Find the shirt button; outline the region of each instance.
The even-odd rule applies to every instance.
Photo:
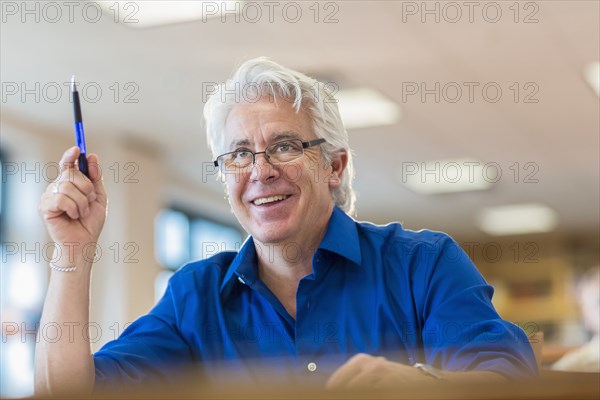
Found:
[[[238,276],[238,281],[243,284],[245,284],[245,282],[242,278]]]
[[[311,363],[308,363],[307,368],[310,372],[313,372],[317,370],[317,364],[313,362],[309,362]]]

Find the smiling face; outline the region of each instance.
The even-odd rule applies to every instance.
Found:
[[[264,154],[257,155],[255,164],[238,173],[229,173],[225,175],[228,197],[234,213],[245,230],[261,243],[272,243],[295,242],[300,246],[316,245],[324,233],[334,205],[330,189],[338,186],[342,171],[345,165],[345,154],[338,155],[329,166],[323,161],[320,148],[316,146],[304,150],[304,155],[292,161],[282,164],[272,165],[266,159]],[[255,103],[242,103],[235,106],[230,113],[225,124],[224,132],[227,151],[246,149],[256,152],[264,151],[267,146],[285,139],[298,139],[305,141],[316,139],[312,122],[308,114],[302,108],[297,114],[288,101],[265,96]]]

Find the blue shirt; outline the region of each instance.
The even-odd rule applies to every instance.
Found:
[[[222,252],[206,260],[189,263],[174,274],[163,297],[153,309],[130,325],[118,339],[108,343],[94,355],[96,374],[96,389],[121,384],[138,384],[176,381],[181,370],[178,366],[196,369],[210,380],[225,369],[235,375],[260,381],[261,377],[272,380],[276,374],[304,382],[322,383],[340,366],[357,352],[378,355],[403,364],[425,362],[446,370],[489,370],[511,377],[536,375],[537,371],[534,355],[526,335],[519,327],[501,319],[491,304],[493,288],[487,284],[463,250],[447,234],[425,230],[417,232],[406,230],[398,223],[381,226],[355,221],[336,207],[330,219],[326,233],[313,258],[313,272],[298,282],[296,319],[292,318],[274,295],[258,277],[256,248],[250,236],[239,252]],[[299,249],[291,245],[284,249],[288,257],[296,257]]]

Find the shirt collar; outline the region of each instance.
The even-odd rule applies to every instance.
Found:
[[[238,278],[242,279],[251,283],[257,278],[257,271],[256,267],[257,263],[256,251],[252,236],[248,236],[248,237],[231,263],[220,287],[221,294],[228,282],[232,279],[234,274],[238,276]]]
[[[325,250],[339,255],[360,266],[362,260],[358,232],[355,221],[338,207],[334,207],[332,214],[329,221],[327,230],[317,250]],[[249,284],[253,284],[256,279],[258,279],[256,250],[252,237],[249,236],[231,263],[220,287],[221,294],[229,282],[235,274],[240,279]]]
[[[335,207],[331,216],[326,233],[318,249],[327,250],[346,258],[359,266],[362,260],[358,232],[356,222],[349,216],[339,208]]]

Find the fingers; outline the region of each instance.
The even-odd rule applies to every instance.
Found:
[[[62,213],[66,213],[70,218],[74,219],[78,219],[82,212],[80,212],[80,206],[73,200],[68,196],[62,193],[53,193],[45,195],[48,203],[48,211],[50,212],[50,216]]]
[[[355,378],[360,375],[365,365],[367,365],[378,358],[362,353],[354,356],[334,372],[327,382],[326,387],[329,389],[345,387]]]
[[[74,183],[84,193],[89,196],[94,188],[88,177],[87,177],[76,168],[76,161],[79,157],[80,151],[79,147],[73,146],[65,151],[60,161],[61,173],[55,182],[61,182],[68,181]],[[95,199],[95,194],[89,198],[91,202]]]
[[[357,354],[335,371],[329,379],[326,385],[326,389],[339,389],[370,388],[377,389],[398,387],[401,384],[415,384],[423,382],[431,382],[431,377],[425,376],[422,372],[411,366],[387,360],[385,357],[378,357],[365,354]]]
[[[95,154],[90,154],[87,156],[88,162],[89,177],[92,182],[95,182],[102,179],[102,176],[101,171],[99,167],[99,157]]]
[[[73,219],[77,219],[81,217],[86,217],[89,215],[90,197],[95,198],[95,193],[93,192],[88,195],[84,194],[72,181],[64,180],[60,179],[49,185],[48,190],[43,194],[40,209],[41,214],[47,218],[50,218],[65,213]],[[88,188],[93,186],[90,181],[80,183],[83,187]],[[80,177],[78,180],[82,180]]]
[[[90,203],[94,201],[97,196],[93,190],[93,184],[77,176],[74,181],[66,181],[60,180],[55,184],[57,185],[52,194],[55,199],[55,204],[59,205],[69,205],[74,204],[76,209],[76,213],[72,212],[71,213],[67,212],[69,216],[78,215],[74,218],[85,217],[89,216],[89,212]],[[75,181],[79,181],[76,185]]]
[[[361,370],[344,384],[344,388],[347,389],[375,388],[379,388],[382,378],[377,375],[377,374],[370,370]]]
[[[95,154],[89,154],[88,157],[88,168],[91,180],[98,200],[104,207],[107,203],[107,197],[103,179],[100,166],[99,157]]]
[[[49,185],[47,190],[44,194],[40,206],[41,213],[46,217],[53,217],[65,213],[72,219],[84,218],[90,215],[90,205],[98,200],[102,206],[106,207],[106,195],[100,169],[97,155],[88,155],[90,178],[81,173],[76,166],[76,162],[80,152],[78,147],[74,146],[65,151],[60,161],[61,173],[53,183]]]

